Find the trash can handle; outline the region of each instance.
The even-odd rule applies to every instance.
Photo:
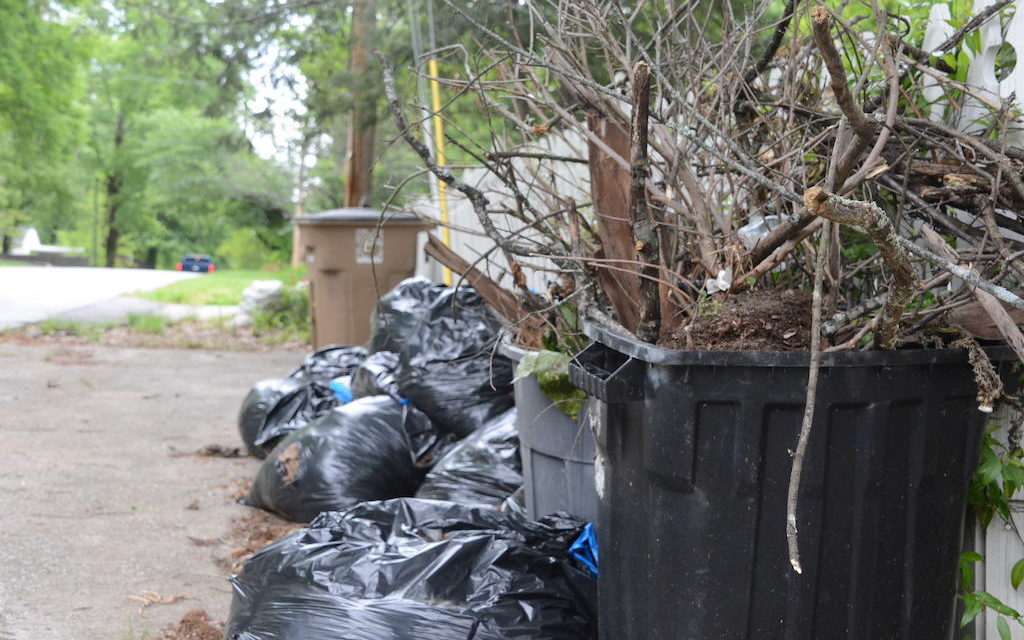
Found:
[[[623,403],[642,398],[643,386],[643,362],[639,360],[625,355],[596,341],[574,357],[569,364],[569,378],[571,383],[597,399],[609,403]]]

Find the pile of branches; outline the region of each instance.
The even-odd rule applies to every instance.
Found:
[[[488,140],[471,140],[454,121],[447,137],[501,182],[500,192],[480,190],[438,163],[417,135],[416,119],[433,115],[421,105],[411,107],[396,94],[393,69],[383,61],[391,111],[406,139],[433,173],[468,198],[494,248],[492,257],[511,273],[514,292],[503,289],[480,267],[434,246],[435,255],[486,290],[509,320],[521,322],[551,305],[527,288],[522,270],[547,269],[559,300],[587,301],[640,339],[655,342],[695,321],[708,300],[771,288],[814,290],[815,334],[827,349],[893,348],[943,326],[984,339],[1006,339],[1024,356],[1024,340],[1015,324],[1024,302],[1017,294],[1024,276],[1024,149],[1015,145],[1020,119],[1014,106],[955,79],[968,36],[987,20],[1004,21],[1005,0],[976,16],[962,16],[962,27],[932,51],[922,50],[920,19],[889,14],[876,2],[863,3],[858,13],[845,3],[747,1],[640,2],[630,9],[618,0],[523,0],[518,11],[529,11],[529,28],[475,24],[487,53],[485,63],[473,67],[467,54],[464,77],[444,79],[452,96],[440,115],[466,99],[490,119]],[[554,178],[584,162],[590,171],[588,198],[561,192]],[[531,143],[557,132],[582,142],[576,155],[537,153]],[[453,0],[443,0],[447,10],[474,24],[476,20]],[[497,216],[519,221],[514,233],[495,223]]]

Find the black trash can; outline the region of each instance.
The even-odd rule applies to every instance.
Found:
[[[586,333],[596,340],[569,369],[572,381],[600,401],[597,416],[601,640],[949,640],[955,631],[954,608],[966,491],[977,457],[986,416],[977,410],[972,370],[963,350],[823,353],[814,426],[803,471],[798,518],[803,575],[789,567],[785,527],[786,498],[791,462],[801,422],[809,363],[809,353],[669,351],[637,341],[602,326],[589,325]],[[1007,348],[995,348],[989,356],[1005,365],[1014,358]]]

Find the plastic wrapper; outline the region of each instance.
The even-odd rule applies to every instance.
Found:
[[[232,580],[234,595],[225,638],[232,640],[582,640],[596,637],[592,614],[593,585],[568,557],[568,548],[584,524],[567,518],[549,517],[538,522],[520,523],[495,510],[471,508],[449,502],[409,499],[362,503],[344,511],[322,513],[309,527],[282,538],[253,556]]]
[[[308,354],[301,365],[284,378],[268,379],[255,384],[242,403],[238,421],[241,438],[250,454],[263,458],[283,436],[308,424],[337,405],[336,395],[330,388],[331,381],[350,374],[366,357],[366,349],[358,346],[328,346]]]
[[[377,307],[371,317],[371,334],[369,349],[372,354],[381,351],[399,352],[408,337],[414,334],[432,304],[445,290],[444,285],[436,284],[425,278],[413,277],[402,281],[393,289],[381,297]]]
[[[400,392],[435,422],[439,429],[464,437],[513,405],[512,379],[514,364],[498,353],[495,344],[499,336],[497,323],[481,297],[471,287],[447,288],[433,303],[416,332],[403,344],[398,377]]]
[[[436,463],[415,495],[419,498],[447,500],[472,506],[500,507],[505,500],[523,484],[522,468],[519,451],[519,439],[516,424],[516,410],[512,409],[493,419],[471,435],[456,444]]]
[[[412,407],[387,396],[377,396],[357,400],[334,409],[307,426],[290,434],[275,447],[258,471],[246,503],[297,522],[308,522],[322,511],[341,509],[363,501],[413,495],[435,457],[437,448],[445,444],[427,417]]]
[[[370,355],[359,365],[352,372],[351,387],[354,397],[367,397],[375,395],[389,395],[397,398],[400,394],[397,379],[397,372],[399,365],[399,355],[393,352],[381,351]]]

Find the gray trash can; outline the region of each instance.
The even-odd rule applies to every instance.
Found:
[[[515,382],[514,389],[521,456],[523,465],[525,503],[528,515],[532,520],[560,510],[589,521],[593,521],[597,518],[598,502],[594,478],[595,441],[590,426],[590,401],[584,408],[578,421],[571,418],[551,402],[533,375]],[[506,340],[501,343],[501,353],[517,362],[529,351],[510,344]]]

